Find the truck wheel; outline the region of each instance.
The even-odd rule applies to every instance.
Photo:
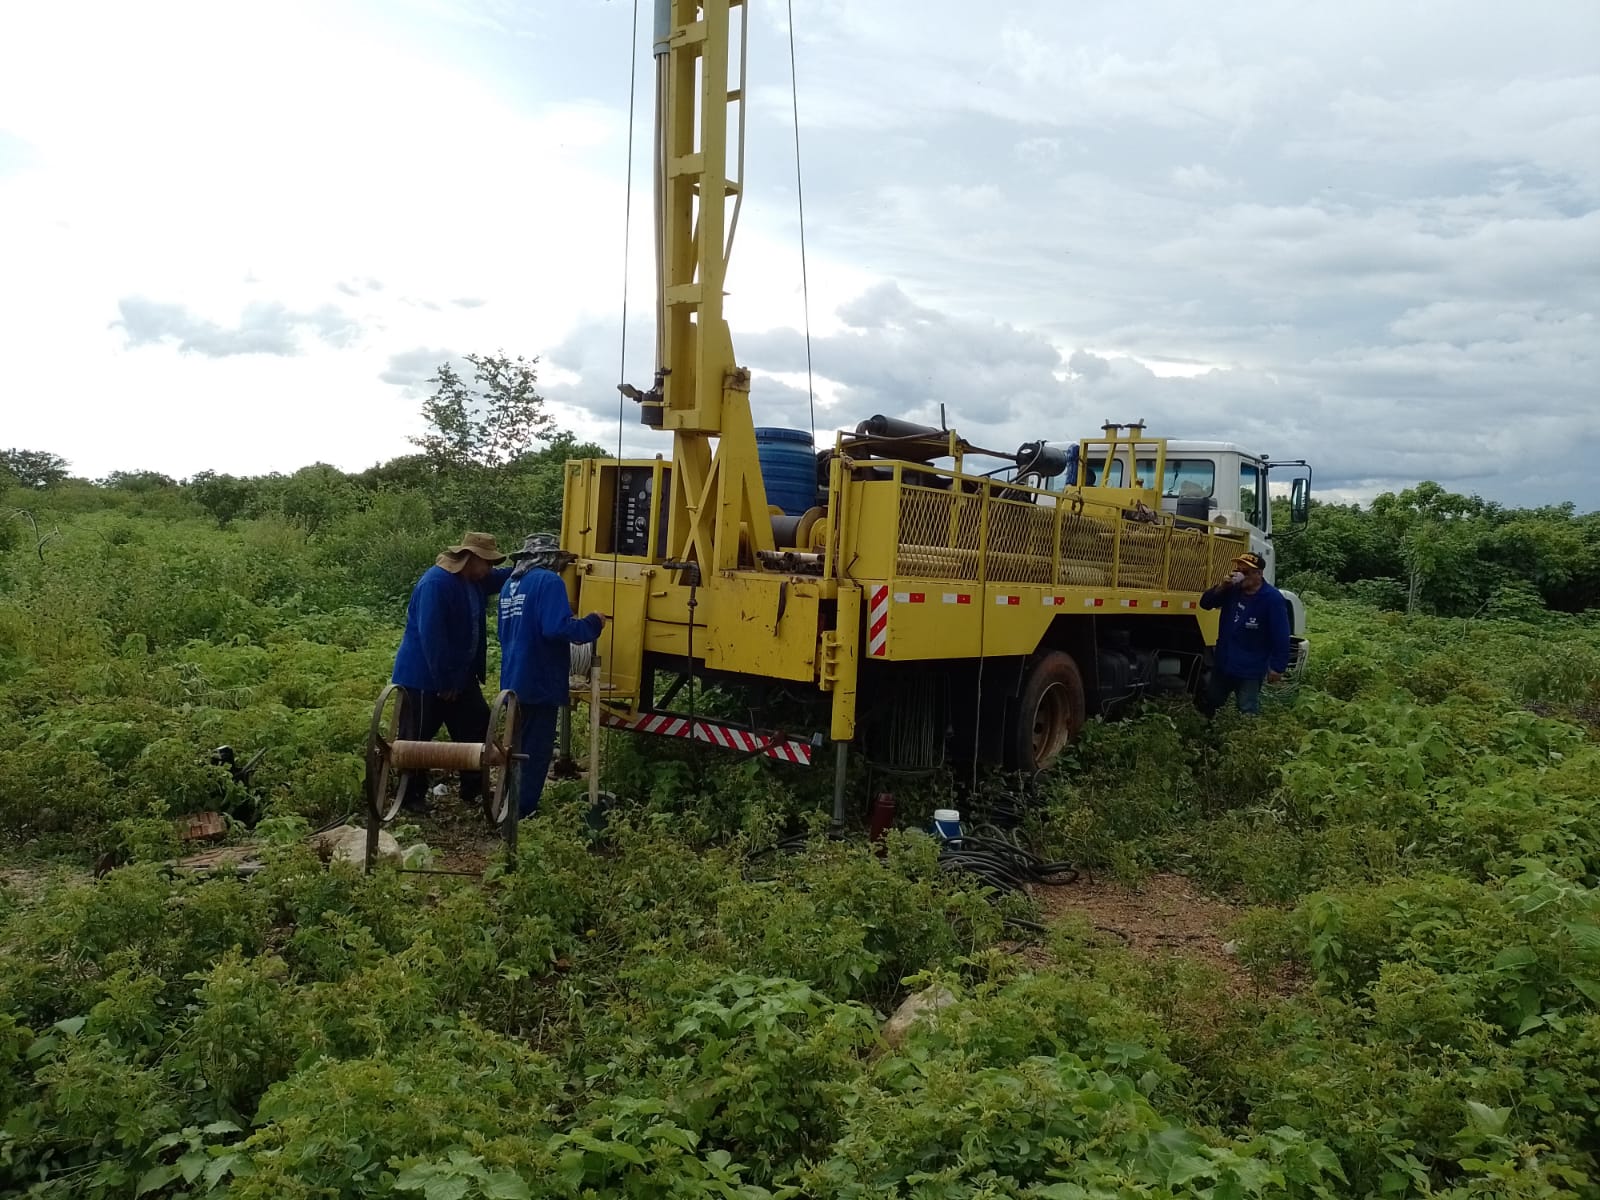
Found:
[[[1035,660],[1027,675],[1015,709],[1015,722],[1009,740],[1012,760],[1017,769],[1037,771],[1047,768],[1080,731],[1085,721],[1085,694],[1081,675],[1073,658],[1064,652],[1050,651]]]

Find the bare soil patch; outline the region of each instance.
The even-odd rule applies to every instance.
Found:
[[[503,844],[497,832],[489,826],[479,805],[468,806],[452,799],[438,801],[428,816],[416,817],[402,814],[400,822],[417,825],[417,838],[434,851],[433,869],[479,874],[503,855]]]
[[[1048,926],[1073,916],[1086,919],[1093,928],[1122,942],[1134,953],[1148,960],[1177,955],[1215,968],[1233,995],[1255,995],[1264,990],[1235,953],[1232,929],[1245,910],[1202,892],[1191,880],[1177,874],[1155,874],[1134,889],[1112,880],[1084,880],[1061,886],[1033,888],[1033,896]],[[1297,983],[1288,972],[1269,982],[1267,991],[1292,992]]]

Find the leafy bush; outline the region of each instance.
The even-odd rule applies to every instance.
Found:
[[[1135,881],[1169,870],[1253,905],[1228,937],[1251,978],[1180,957],[1148,959],[1083,920],[1059,920],[1039,939],[1010,922],[1028,902],[998,902],[939,869],[934,841],[917,831],[893,834],[881,853],[822,836],[828,776],[608,736],[604,779],[621,797],[597,836],[573,787],[554,787],[514,866],[477,880],[324,867],[300,842],[308,829],[360,805],[362,744],[376,686],[388,673],[408,589],[490,477],[443,481],[435,464],[398,462],[354,478],[324,468],[232,486],[58,483],[29,497],[62,532],[40,562],[29,541],[0,554],[0,1192],[48,1196],[1036,1196],[1592,1196],[1600,1193],[1600,832],[1595,791],[1600,626],[1530,606],[1504,556],[1539,563],[1541,595],[1588,586],[1571,539],[1513,521],[1475,544],[1493,579],[1436,563],[1418,607],[1491,602],[1482,620],[1409,615],[1331,597],[1314,605],[1312,663],[1293,703],[1206,723],[1184,704],[1148,705],[1130,720],[1092,724],[1061,769],[1040,782],[1026,827],[1042,852]],[[265,869],[201,880],[167,870],[175,814],[258,804]],[[1347,565],[1399,580],[1384,542],[1346,518],[1301,563],[1324,596],[1352,589]],[[501,466],[508,538],[554,511],[556,446]],[[881,1016],[929,983],[956,999],[894,1048],[879,1039]],[[209,760],[220,744],[267,752],[247,790]],[[902,813],[925,812],[953,782],[905,793]],[[105,850],[124,865],[91,881],[89,856]],[[771,850],[781,835],[811,833],[792,854]]]

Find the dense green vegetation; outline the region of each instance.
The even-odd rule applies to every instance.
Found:
[[[1436,483],[1424,482],[1413,488],[1381,495],[1369,506],[1312,503],[1312,520],[1302,529],[1290,531],[1285,503],[1275,515],[1281,553],[1280,583],[1306,594],[1355,597],[1382,608],[1458,616],[1528,616],[1545,607],[1573,613],[1600,606],[1600,513],[1577,514],[1574,503],[1531,509],[1505,507],[1478,497],[1447,492]]]
[[[1349,567],[1367,514],[1322,507],[1284,557],[1348,598],[1314,600],[1310,676],[1254,723],[1162,708],[1091,730],[1043,789],[1030,831],[1043,851],[1134,881],[1177,870],[1240,904],[1236,957],[1255,984],[1183,957],[1141,958],[1085,917],[1034,939],[1002,923],[1009,914],[939,871],[928,838],[898,834],[887,859],[823,838],[795,857],[761,851],[817,809],[815,779],[766,764],[646,760],[637,741],[608,747],[608,773],[623,802],[602,845],[561,793],[528,833],[518,869],[476,881],[323,868],[302,844],[304,830],[356,806],[370,701],[390,666],[406,589],[443,540],[479,524],[507,539],[555,520],[554,451],[452,470],[424,457],[352,477],[318,466],[282,478],[174,483],[136,471],[97,487],[58,479],[0,496],[35,519],[0,525],[0,867],[0,1139],[0,1192],[46,1196],[916,1196],[921,1197],[1600,1196],[1600,749],[1600,623],[1504,596],[1540,558],[1518,549],[1488,592],[1473,568],[1471,605],[1426,572],[1413,597],[1405,559]],[[268,750],[258,775],[268,867],[250,878],[173,876],[170,816],[237,800],[210,747]],[[1592,517],[1439,517],[1488,564],[1498,537],[1575,538],[1566,580],[1592,578]],[[912,988],[937,980],[959,1000],[897,1049],[880,1041],[880,1018]],[[482,469],[517,487],[522,518],[470,519]],[[1411,616],[1363,603],[1359,573],[1393,577]],[[96,882],[84,868],[108,849],[129,862]]]

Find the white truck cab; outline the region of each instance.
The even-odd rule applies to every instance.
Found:
[[[1276,586],[1276,565],[1268,475],[1273,465],[1305,472],[1294,479],[1291,494],[1292,519],[1298,524],[1306,519],[1310,496],[1309,467],[1303,462],[1274,464],[1232,442],[1167,439],[1160,493],[1162,510],[1178,517],[1247,530],[1251,550],[1263,557],[1265,579]],[[1304,604],[1293,592],[1283,591],[1290,613],[1293,648],[1292,670],[1303,665],[1308,651]],[[1110,486],[1121,486],[1130,466],[1126,450],[1110,463]],[[1146,483],[1155,470],[1154,457],[1137,459],[1135,478]],[[1103,461],[1087,465],[1087,483],[1097,483]]]
[[[1230,442],[1168,440],[1161,494],[1161,509],[1179,515],[1201,516],[1215,524],[1247,529],[1251,550],[1262,556],[1266,581],[1276,586],[1276,556],[1273,541],[1272,511],[1268,484],[1271,462]],[[1289,608],[1292,644],[1291,671],[1303,667],[1308,651],[1304,603],[1294,592],[1280,589]],[[1307,475],[1295,477],[1291,495],[1292,521],[1304,521],[1309,505],[1309,468],[1303,463],[1277,465],[1307,469]],[[1152,472],[1154,461],[1141,460],[1141,469]]]

